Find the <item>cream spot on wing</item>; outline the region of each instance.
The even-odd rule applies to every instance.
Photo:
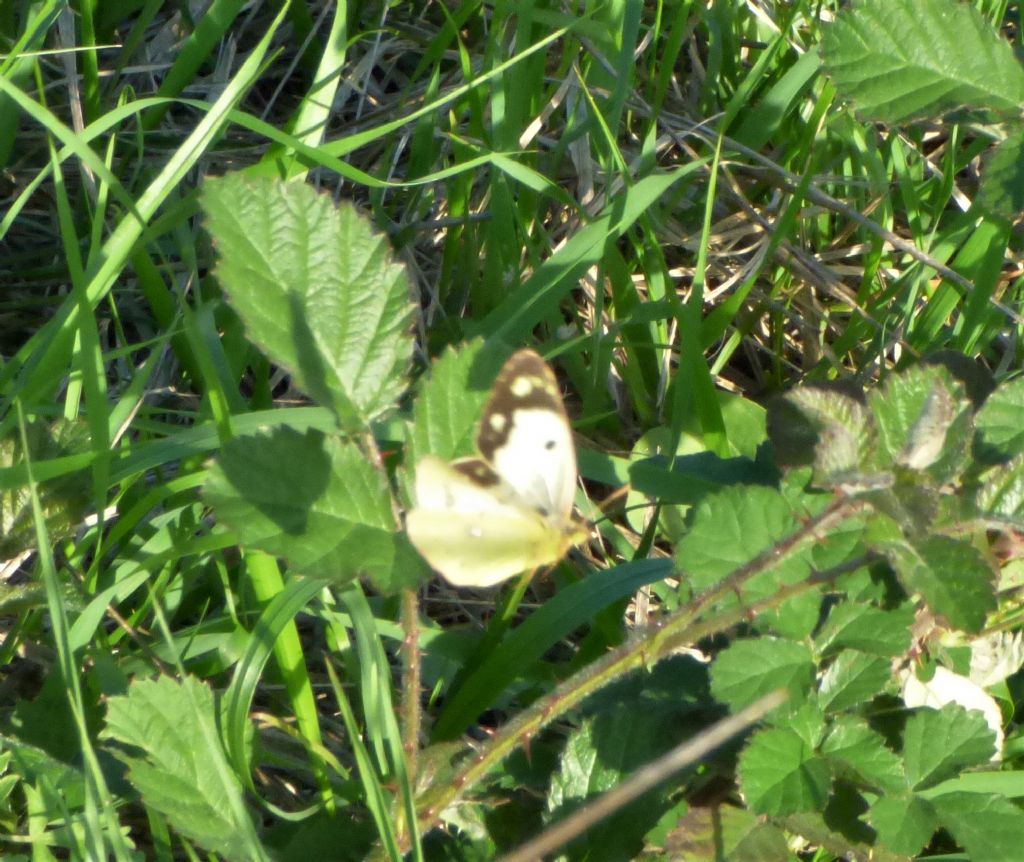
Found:
[[[508,415],[495,413],[489,417],[489,424],[492,431],[499,433],[504,430],[508,423]]]
[[[519,398],[525,398],[533,391],[535,384],[533,377],[521,376],[513,380],[510,389],[513,395]]]

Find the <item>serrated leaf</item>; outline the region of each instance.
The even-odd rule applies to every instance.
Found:
[[[1003,744],[1002,716],[997,703],[992,696],[970,679],[942,666],[936,666],[929,680],[920,680],[910,669],[904,673],[902,691],[904,701],[908,707],[926,706],[940,708],[948,704],[956,704],[968,710],[981,713],[993,734],[994,759],[1001,753]]]
[[[975,499],[978,512],[988,518],[1002,520],[1009,526],[1024,530],[1024,455],[1019,455],[1008,463],[999,465],[988,470],[981,476]]]
[[[92,503],[92,487],[88,470],[74,470],[54,479],[40,483],[38,487],[39,499],[50,540],[56,543],[73,534]],[[35,523],[28,484],[23,484],[0,493],[0,560],[9,560],[34,547],[36,543]],[[39,419],[26,423],[25,433],[30,458],[33,463],[87,452],[89,446],[88,424],[83,421],[58,420],[53,423]],[[16,432],[10,436],[0,439],[0,468],[24,467],[25,457],[20,434]]]
[[[446,461],[475,454],[475,432],[494,377],[500,364],[489,359],[490,352],[481,351],[481,343],[474,343],[457,350],[450,348],[431,364],[429,377],[422,378],[414,409],[414,418],[410,439],[409,454],[414,461],[430,453]]]
[[[417,558],[411,551],[401,555],[387,479],[355,445],[310,429],[304,434],[284,426],[267,433],[234,438],[226,443],[208,475],[203,494],[220,519],[237,533],[241,545],[286,558],[296,572],[343,581],[363,575],[374,581],[394,582],[397,557],[404,560],[405,571],[417,577],[425,572],[412,562]]]
[[[260,847],[253,823],[245,813],[242,788],[231,769],[220,744],[212,691],[191,676],[179,683],[166,676],[152,680],[134,681],[125,695],[109,698],[106,725],[100,736],[143,750],[143,757],[118,752],[118,757],[129,766],[128,778],[145,799],[147,805],[162,813],[178,831],[212,852],[220,853],[229,859],[259,858],[248,849]]]
[[[588,800],[617,786],[639,768],[663,755],[680,737],[679,709],[671,703],[655,704],[648,701],[640,711],[632,704],[618,704],[587,719],[568,737],[557,774],[553,776],[548,796],[548,807],[556,821]],[[666,794],[650,791],[589,829],[584,837],[569,849],[569,858],[613,862],[623,859],[637,858],[643,847],[644,835],[656,825],[663,811],[669,804]]]
[[[757,814],[779,816],[797,812],[818,810],[825,804],[831,779],[828,763],[814,753],[798,735],[786,729],[769,729],[756,732],[741,755],[738,769],[741,789],[749,807]]]
[[[785,715],[785,727],[795,733],[811,748],[816,750],[823,740],[827,730],[824,713],[816,699],[809,699],[794,710]]]
[[[1024,73],[1010,46],[999,37],[989,22],[972,5],[948,0],[864,0],[840,13],[831,27],[825,29],[823,47],[826,68],[841,96],[853,102],[860,117],[894,124],[920,117],[933,117],[965,107],[987,108],[1015,115],[1024,99]]]
[[[982,181],[978,194],[975,199],[975,204],[999,218],[1012,219],[1024,210],[1024,171],[1021,166],[1024,162],[1024,131],[1018,130],[1012,133],[989,153],[984,162],[981,174]]]
[[[900,580],[908,591],[919,593],[934,613],[944,618],[951,626],[970,632],[980,632],[987,614],[996,609],[994,573],[977,549],[972,544],[936,534],[920,540],[895,542],[880,548],[889,558]]]
[[[833,606],[826,621],[816,639],[817,650],[825,655],[847,647],[867,653],[891,658],[904,653],[909,648],[911,639],[910,627],[914,618],[914,609],[908,604],[891,611],[886,611],[860,603],[847,601]]]
[[[910,717],[905,725],[903,755],[908,782],[913,789],[923,789],[955,775],[964,768],[986,763],[994,752],[994,736],[981,712],[950,704],[941,709],[921,708]]]
[[[792,702],[798,703],[806,697],[814,678],[815,666],[810,652],[804,644],[770,637],[737,641],[717,656],[711,670],[712,692],[715,698],[729,705],[732,710],[739,710],[772,691],[782,688],[790,692]]]
[[[889,680],[891,674],[889,661],[884,658],[859,652],[852,649],[843,650],[827,669],[820,683],[819,700],[823,708],[828,712],[837,712],[857,705],[869,700],[881,691]]]
[[[820,618],[822,597],[820,589],[807,591],[789,598],[776,607],[766,609],[759,614],[754,624],[757,631],[775,634],[781,637],[796,640],[808,637],[816,627]]]
[[[759,823],[737,842],[726,858],[728,862],[787,862],[792,858],[789,852],[787,837],[784,831],[773,824]],[[714,857],[707,855],[709,859]]]
[[[789,409],[777,409],[771,414],[770,433],[774,447],[790,451],[802,441],[811,448],[809,463],[814,466],[814,483],[820,487],[833,487],[855,481],[868,474],[877,472],[874,460],[875,430],[865,407],[857,398],[835,387],[807,385],[786,394],[785,401]]]
[[[298,387],[324,406],[332,407],[344,426],[355,429],[392,407],[405,386],[413,345],[410,331],[414,307],[404,267],[395,262],[385,236],[374,232],[366,219],[349,204],[338,205],[306,185],[231,174],[205,182],[201,200],[218,255],[216,274],[233,307],[245,323],[248,337],[278,364],[290,371]]]
[[[994,376],[981,360],[969,357],[962,353],[948,348],[927,351],[919,358],[922,363],[930,365],[941,365],[960,383],[975,410],[979,409],[996,387],[996,381]]]
[[[873,803],[868,815],[868,819],[882,843],[893,851],[911,856],[917,854],[929,840],[939,825],[939,818],[933,807],[928,801],[911,794],[880,797]]]
[[[689,587],[698,592],[712,586],[796,530],[797,523],[784,499],[776,490],[760,486],[728,487],[706,498],[696,509],[692,528],[677,546],[676,561],[685,574]],[[808,575],[810,566],[809,552],[796,554],[784,560],[774,569],[752,579],[744,586],[744,593],[751,601],[772,594],[780,584],[795,583]]]
[[[971,405],[960,384],[945,367],[936,365],[916,365],[890,376],[880,389],[869,394],[869,403],[878,428],[880,442],[889,456],[899,465],[911,471],[926,471],[941,481],[949,481],[962,471],[971,440],[973,416]]]
[[[814,569],[823,570],[837,566],[848,561],[861,550],[861,542],[865,527],[865,520],[861,517],[853,517],[845,520],[833,528],[813,546],[813,559]]]
[[[975,447],[981,449],[987,461],[1006,461],[1024,453],[1024,426],[1019,419],[1024,413],[1024,377],[1017,377],[1000,385],[991,394],[978,412],[975,421],[975,428],[978,439]]]
[[[934,797],[930,801],[937,812],[942,823],[967,852],[968,858],[988,862],[1016,862],[1021,859],[1022,848],[1024,844],[1024,812],[1003,796],[978,793],[955,792]]]
[[[833,724],[822,746],[822,753],[833,762],[835,773],[856,779],[859,783],[872,785],[887,792],[896,792],[907,787],[900,758],[886,746],[883,737],[875,731],[862,719],[847,715],[838,717]]]
[[[690,594],[707,589],[796,531],[798,523],[787,498],[774,489],[762,486],[733,486],[707,496],[696,508],[692,527],[676,546],[676,561],[684,575],[682,591]],[[780,588],[803,581],[810,573],[813,547],[807,546],[782,558],[743,584],[741,592],[743,602],[758,602],[775,595]],[[820,591],[813,590],[796,596],[760,615],[757,625],[761,628],[792,638],[805,637],[817,623],[820,607]],[[740,600],[735,594],[721,600],[720,607],[725,608]]]
[[[84,805],[87,795],[86,780],[81,768],[68,764],[44,749],[31,744],[18,736],[0,734],[0,767],[5,767],[12,760],[16,767],[8,778],[14,778],[16,782],[31,782],[51,792],[60,800],[59,804],[75,808]],[[6,768],[0,768],[1,774]]]

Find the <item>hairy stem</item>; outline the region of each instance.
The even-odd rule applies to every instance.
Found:
[[[419,643],[419,609],[417,593],[411,589],[402,592],[402,612],[401,617],[404,636],[402,651],[403,680],[402,689],[401,721],[402,742],[407,764],[407,768],[409,776],[415,776],[417,771],[417,757],[421,724],[421,655]]]

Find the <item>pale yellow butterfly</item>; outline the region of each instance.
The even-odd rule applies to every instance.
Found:
[[[569,423],[553,372],[536,352],[526,349],[518,351],[506,362],[495,381],[483,413],[477,439],[478,456],[447,463],[429,454],[420,460],[416,467],[414,508],[407,514],[406,524],[410,540],[424,558],[454,586],[489,587],[522,572],[559,561],[571,547],[588,537],[586,525],[572,516],[573,497],[577,479],[576,457]]]

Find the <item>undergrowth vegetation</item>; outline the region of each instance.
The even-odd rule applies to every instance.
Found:
[[[666,0],[654,4],[43,1],[0,4],[0,272],[0,632],[0,853],[6,859],[445,859],[1018,860],[1024,841],[1024,739],[1014,721],[1022,687],[1024,476],[1020,221],[1024,192],[1020,7],[1005,0],[795,0]],[[578,450],[574,547],[558,562],[486,590],[457,589],[432,573],[403,528],[418,495],[417,465],[474,456],[480,418],[502,362],[530,345],[555,369]],[[490,485],[487,505],[522,505]],[[512,512],[505,524],[535,525],[537,512]],[[474,553],[464,534],[450,553]]]

